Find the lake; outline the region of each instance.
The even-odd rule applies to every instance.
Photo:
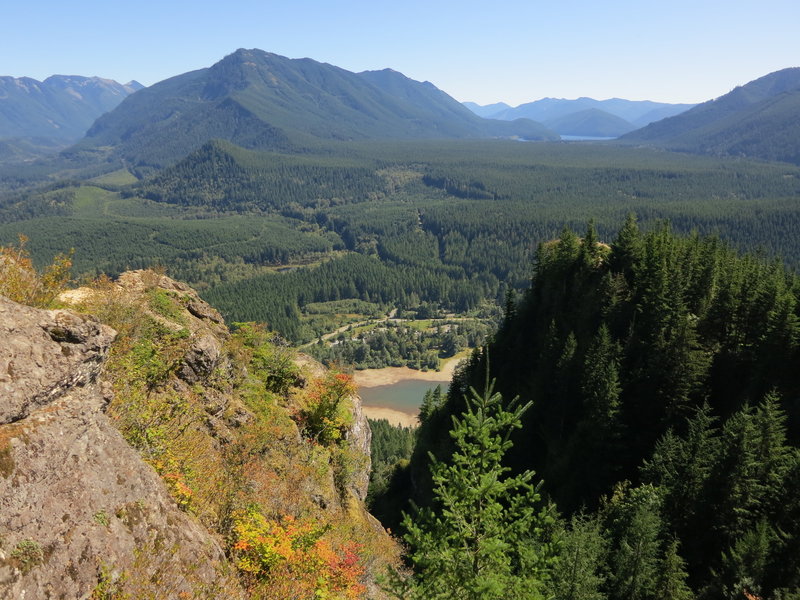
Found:
[[[464,358],[464,354],[443,361],[440,371],[429,371],[425,372],[413,370],[406,367],[390,367],[355,371],[354,376],[366,415],[373,419],[386,419],[392,424],[406,426],[416,426],[419,408],[427,391],[441,385],[443,392],[447,391],[457,365]]]
[[[417,415],[424,396],[427,391],[434,388],[438,385],[442,385],[443,392],[447,391],[448,382],[439,383],[432,381],[409,379],[388,385],[369,387],[363,387],[359,389],[359,394],[365,407],[376,407],[385,408],[413,415]]]

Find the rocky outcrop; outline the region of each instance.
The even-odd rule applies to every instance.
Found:
[[[39,310],[0,299],[0,599],[120,597],[245,598],[237,573],[230,523],[243,516],[242,507],[257,506],[269,519],[300,518],[353,532],[370,558],[365,579],[373,597],[382,597],[374,584],[375,575],[397,557],[397,547],[364,506],[369,478],[370,429],[356,394],[348,399],[353,416],[344,434],[346,445],[323,446],[304,436],[298,414],[329,374],[321,364],[293,349],[258,325],[230,334],[220,314],[200,298],[192,288],[152,271],[132,271],[93,287],[64,292],[59,299],[77,310]],[[116,331],[84,313],[97,314]]]
[[[366,416],[364,413],[360,397],[356,396],[351,399],[352,405],[353,421],[346,433],[346,439],[356,450],[366,457],[366,461],[363,467],[354,474],[352,488],[358,499],[362,501],[366,500],[369,483],[371,466],[371,445],[372,433]]]
[[[0,296],[0,399],[0,424],[11,423],[27,416],[36,408],[46,405],[74,388],[84,386],[95,380],[115,334],[113,330],[90,318],[67,311],[43,311],[20,305]]]
[[[45,311],[22,306],[0,297],[0,471],[0,598],[89,598],[93,591],[113,591],[118,577],[124,572],[129,580],[158,586],[164,598],[203,592],[210,597],[239,597],[238,585],[224,576],[225,558],[218,541],[191,517],[178,509],[158,474],[127,444],[103,411],[110,399],[109,387],[98,383],[98,374],[116,332],[86,316],[63,310]]]
[[[361,399],[358,395],[354,395],[348,399],[353,418],[345,433],[345,438],[351,447],[364,458],[360,466],[353,474],[349,486],[349,491],[354,494],[357,499],[362,502],[366,499],[369,483],[371,467],[371,444],[372,434],[367,417],[363,411]],[[299,353],[295,361],[301,371],[315,377],[322,377],[326,371],[325,367],[309,355]]]

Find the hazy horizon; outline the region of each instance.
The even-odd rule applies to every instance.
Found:
[[[483,105],[502,102],[515,106],[547,97],[572,99],[584,96],[600,100],[611,98],[692,104],[715,98],[768,73],[799,64],[800,42],[795,26],[800,20],[800,4],[783,0],[769,0],[756,6],[735,6],[715,0],[698,4],[683,0],[651,6],[617,0],[601,4],[584,0],[542,6],[516,0],[492,10],[482,3],[410,1],[401,5],[386,5],[358,0],[344,7],[309,0],[289,4],[238,0],[223,6],[209,1],[160,3],[144,0],[129,10],[95,0],[70,5],[48,0],[31,3],[15,3],[5,8],[6,31],[0,40],[0,75],[44,79],[54,74],[97,76],[125,83],[133,79],[147,86],[181,73],[209,66],[239,48],[257,48],[292,58],[306,57],[356,72],[392,68],[413,79],[430,82],[457,99]]]

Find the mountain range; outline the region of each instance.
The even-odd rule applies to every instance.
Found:
[[[146,88],[135,82],[124,85],[97,77],[53,76],[42,82],[27,78],[0,77],[0,162],[15,162],[58,150],[87,135],[60,155],[81,165],[109,161],[143,169],[156,169],[175,164],[213,139],[222,139],[247,149],[301,152],[329,142],[370,139],[499,138],[553,141],[562,136],[617,138],[624,144],[639,144],[692,153],[743,156],[800,163],[800,68],[786,69],[761,78],[716,99],[695,106],[644,101],[547,98],[513,107],[504,103],[482,106],[472,103],[461,104],[429,82],[417,82],[392,69],[356,73],[308,58],[292,59],[255,49],[239,49],[210,67],[178,75]]]
[[[617,137],[658,120],[681,113],[693,107],[693,104],[675,104],[647,101],[634,101],[617,98],[598,100],[586,97],[575,99],[546,98],[512,107],[502,102],[483,106],[470,102],[463,104],[475,113],[485,118],[508,120],[520,118],[527,118],[540,122],[564,136]]]
[[[125,97],[144,87],[134,80],[124,85],[112,80],[94,77],[54,75],[41,82],[31,78],[0,77],[0,157],[15,151],[23,154],[42,149],[63,147],[79,140],[99,116],[117,106]]]
[[[158,167],[173,163],[213,138],[221,138],[250,149],[296,149],[330,140],[440,138],[480,138],[499,137],[535,140],[557,140],[559,136],[538,123],[525,119],[511,121],[482,119],[430,83],[414,81],[391,69],[355,73],[310,59],[292,59],[255,49],[240,49],[210,67],[176,76],[151,86],[128,98],[114,110],[98,119],[75,150],[95,152],[102,148],[113,147],[115,156],[133,163]]]

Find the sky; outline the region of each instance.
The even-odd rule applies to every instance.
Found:
[[[41,80],[53,74],[99,76],[124,82],[134,79],[146,85],[192,70],[207,67],[239,48],[256,48],[294,58],[308,57],[353,71],[392,68],[415,80],[431,82],[458,100],[486,104],[503,101],[513,106],[542,98],[612,97],[692,104],[720,96],[738,86],[774,71],[800,65],[800,2],[796,0],[636,0],[475,1],[399,0],[259,0],[0,0],[0,74]]]

